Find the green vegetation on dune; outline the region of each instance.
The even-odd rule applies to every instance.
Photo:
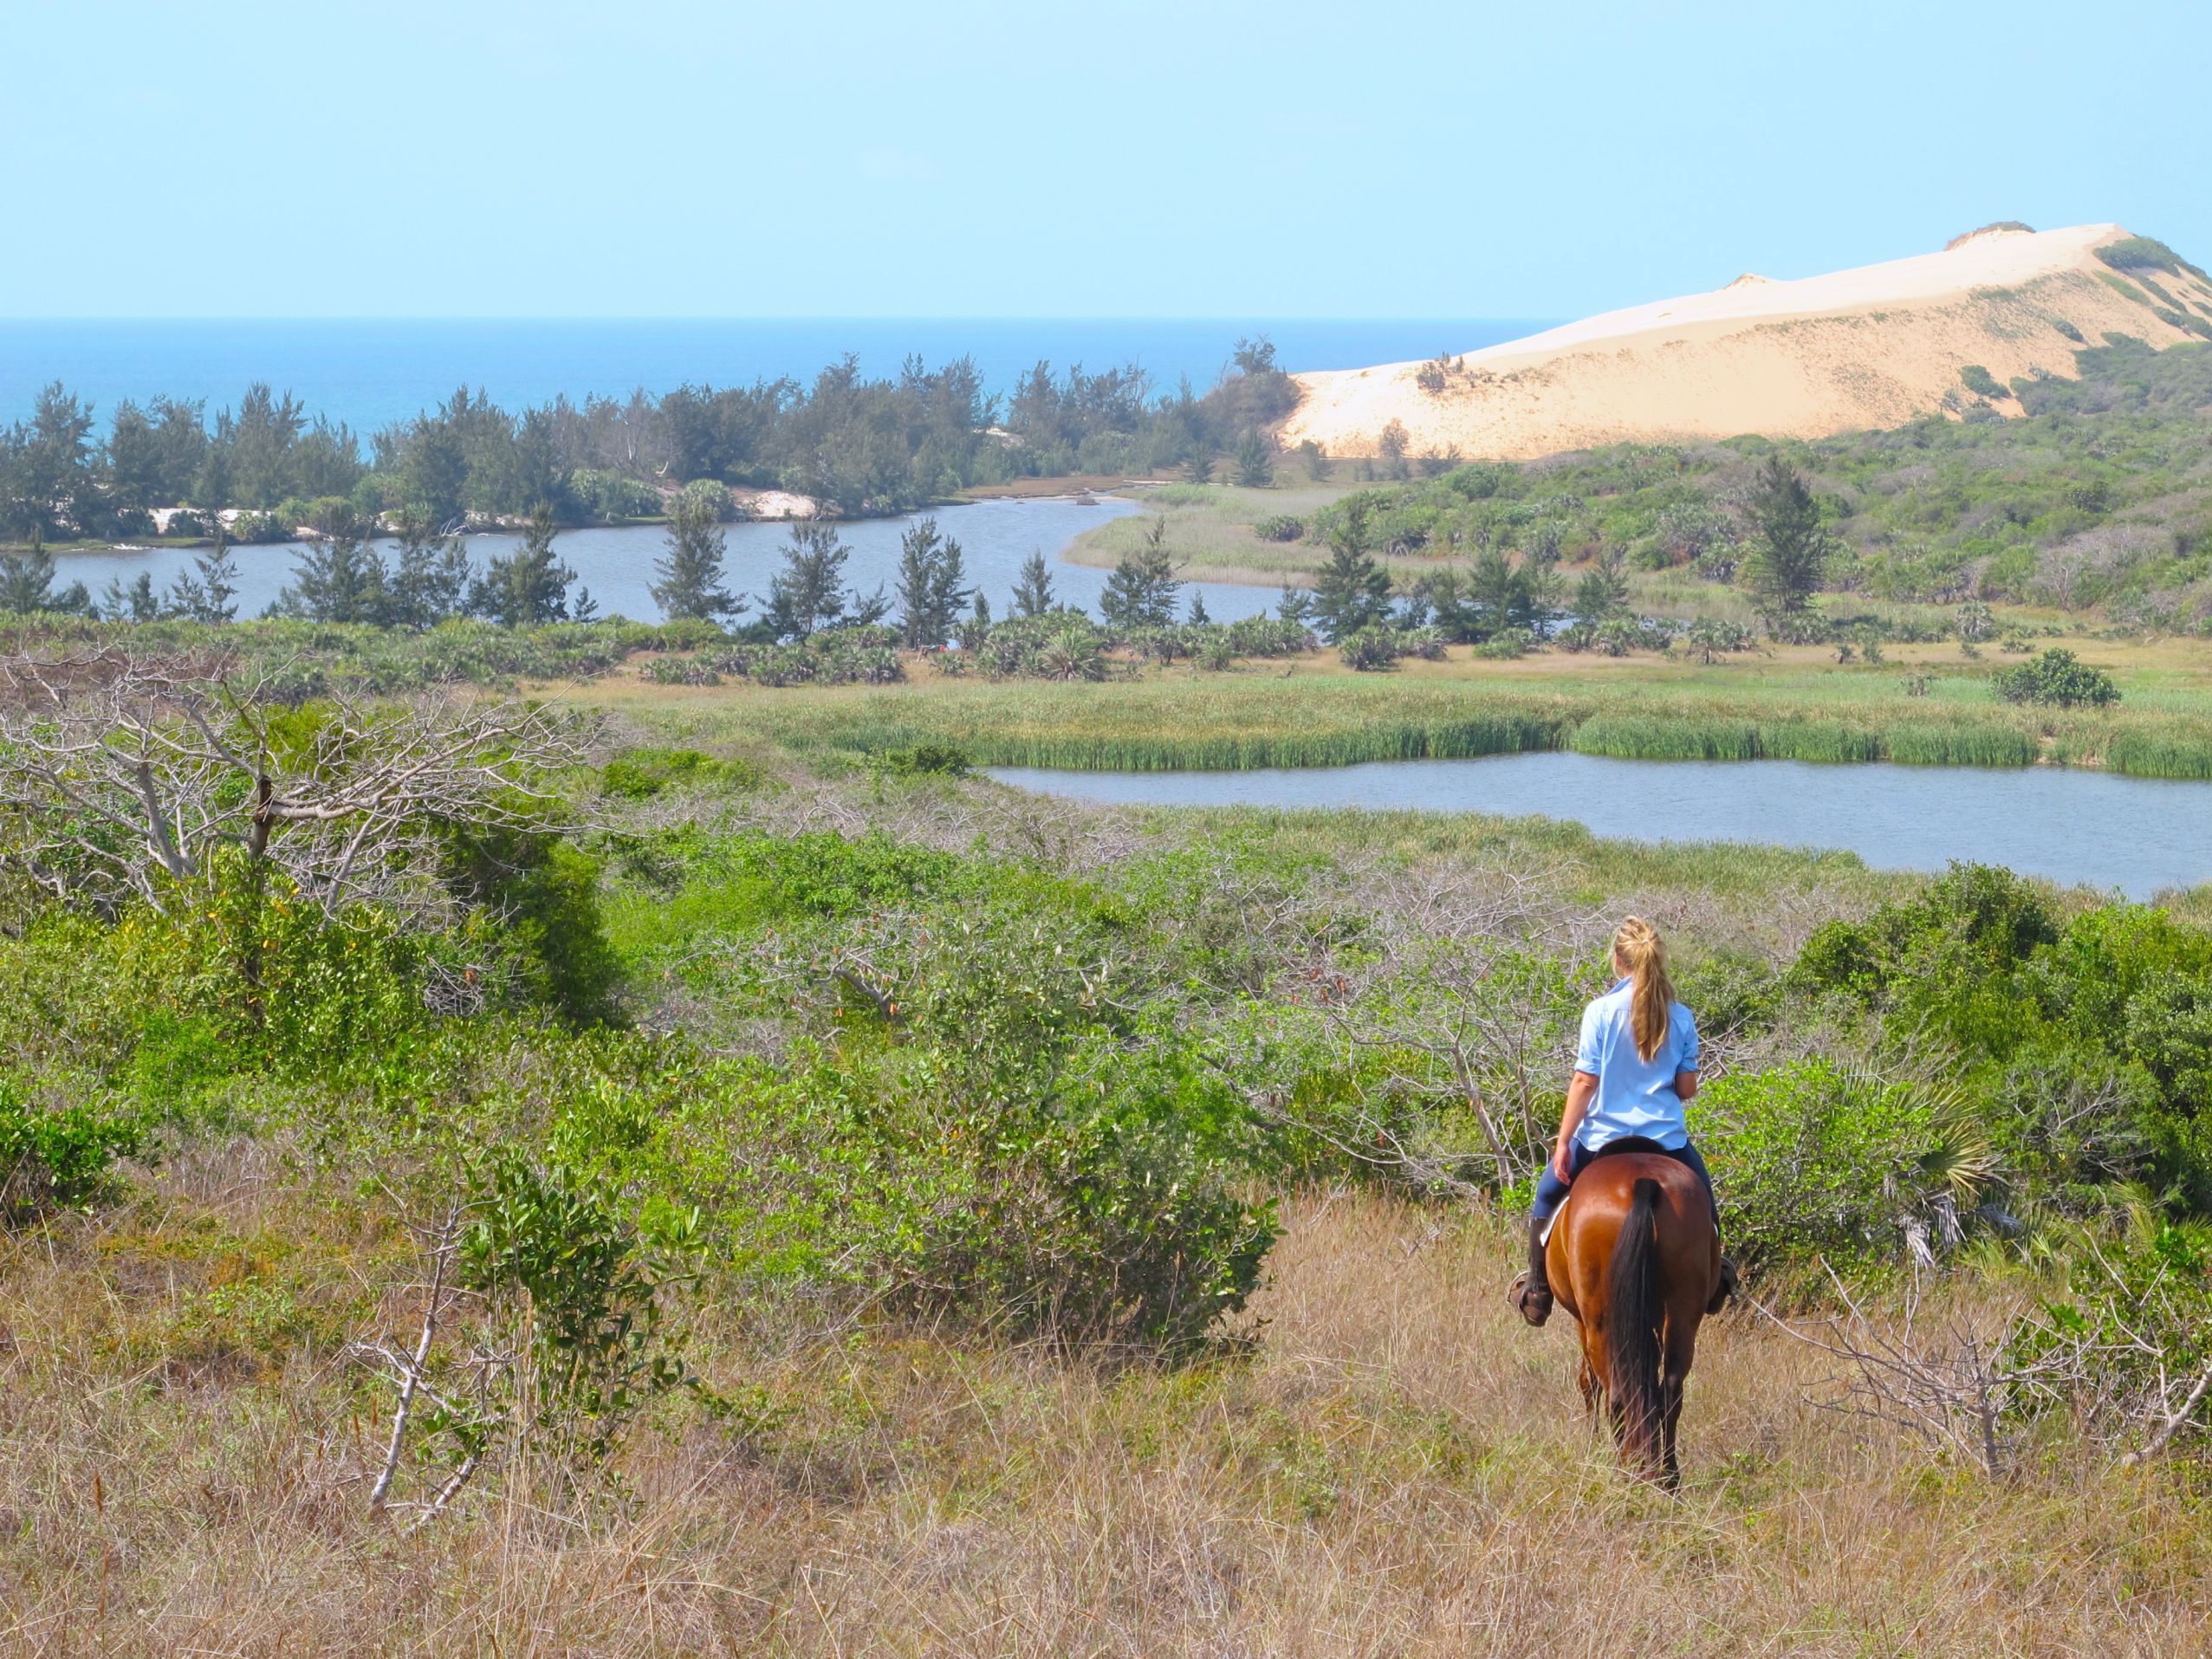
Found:
[[[1835,549],[1822,574],[1827,610],[1847,613],[1867,604],[1953,606],[1966,599],[2103,613],[2130,625],[2184,632],[2212,630],[2212,347],[2189,342],[2161,351],[2124,341],[2077,351],[2079,378],[2023,381],[2008,388],[1970,367],[1968,418],[1928,417],[1894,430],[1777,444],[1758,437],[1690,446],[1623,444],[1521,464],[1481,462],[1437,468],[1433,476],[1350,489],[1208,492],[1165,501],[1174,554],[1191,566],[1304,579],[1320,567],[1354,513],[1365,518],[1360,540],[1384,562],[1402,594],[1439,569],[1463,567],[1491,548],[1567,565],[1617,553],[1647,589],[1670,572],[1691,578],[1670,599],[1696,610],[1732,606],[1754,546],[1749,500],[1761,468],[1777,451],[1807,476]],[[1122,550],[1134,532],[1125,524],[1106,527],[1087,540],[1101,559]],[[1289,514],[1304,539],[1283,542],[1257,526]]]

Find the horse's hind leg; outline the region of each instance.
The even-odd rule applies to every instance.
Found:
[[[1664,1483],[1670,1491],[1678,1486],[1677,1429],[1684,1400],[1686,1379],[1695,1356],[1696,1319],[1670,1319],[1663,1359],[1661,1381]]]

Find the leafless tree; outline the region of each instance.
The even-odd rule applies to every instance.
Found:
[[[549,774],[581,759],[587,734],[574,719],[544,708],[450,692],[383,703],[336,693],[305,714],[264,698],[268,680],[217,656],[150,658],[112,646],[49,660],[19,652],[0,656],[0,855],[55,895],[109,911],[134,898],[166,912],[184,885],[205,877],[224,849],[236,849],[253,882],[280,873],[307,899],[334,916],[356,902],[421,903],[431,895],[422,878],[430,834],[440,821],[495,827],[534,822],[551,797]]]
[[[1849,1362],[1851,1369],[1835,1397],[1821,1403],[1835,1411],[1903,1428],[1962,1458],[1993,1480],[2010,1474],[2016,1446],[2015,1419],[2034,1403],[2067,1401],[2082,1387],[2091,1357],[2079,1348],[2056,1345],[2022,1353],[2013,1340],[2021,1324],[2017,1311],[1930,1318],[1924,1309],[1923,1276],[1916,1272],[1895,1318],[1878,1320],[1840,1279],[1830,1277],[1839,1312],[1821,1324],[1788,1321],[1755,1301],[1756,1311],[1798,1340]]]

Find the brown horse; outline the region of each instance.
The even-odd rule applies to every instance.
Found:
[[[1546,1246],[1547,1273],[1556,1299],[1578,1322],[1583,1353],[1580,1380],[1586,1404],[1593,1411],[1602,1397],[1623,1452],[1642,1472],[1670,1487],[1677,1483],[1677,1429],[1700,1323],[1723,1303],[1719,1242],[1704,1188],[1687,1166],[1655,1152],[1606,1150],[1578,1174]]]

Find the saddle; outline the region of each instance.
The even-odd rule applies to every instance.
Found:
[[[1601,1158],[1631,1153],[1648,1153],[1665,1157],[1671,1156],[1666,1149],[1648,1137],[1630,1136],[1616,1138],[1592,1152],[1584,1168]],[[1572,1202],[1573,1193],[1572,1184],[1569,1192],[1560,1202],[1539,1234],[1539,1244],[1547,1247],[1554,1231]]]

